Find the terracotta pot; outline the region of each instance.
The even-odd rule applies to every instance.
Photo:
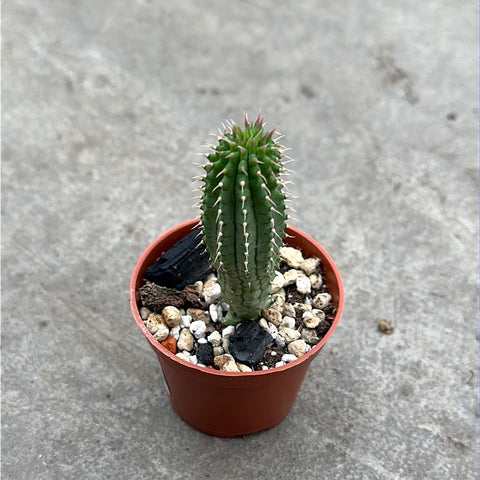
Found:
[[[290,237],[284,243],[300,248],[304,253],[321,258],[325,280],[337,309],[333,323],[324,338],[313,348],[299,359],[284,366],[264,371],[258,371],[245,373],[223,372],[191,364],[177,357],[157,342],[144,325],[139,313],[138,290],[142,283],[146,270],[163,253],[192,230],[199,221],[192,220],[179,225],[162,235],[150,245],[142,255],[135,268],[130,282],[130,303],[135,320],[158,357],[168,389],[172,406],[182,419],[195,428],[203,432],[220,437],[230,437],[249,434],[273,427],[281,421],[291,409],[311,361],[316,357],[334,331],[342,314],[344,303],[344,294],[342,281],[337,268],[325,250],[313,240],[296,228],[289,227],[286,231]]]

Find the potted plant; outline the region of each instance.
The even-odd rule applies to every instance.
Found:
[[[343,285],[337,268],[325,250],[317,243],[298,229],[286,226],[287,216],[285,185],[284,149],[273,136],[275,131],[266,132],[260,115],[252,124],[245,118],[244,129],[231,122],[218,137],[218,143],[206,157],[201,183],[200,219],[188,221],[166,232],[148,247],[136,265],[130,282],[130,301],[134,318],[157,355],[161,365],[173,408],[188,423],[199,430],[216,436],[229,437],[248,434],[272,427],[281,421],[291,409],[309,366],[333,332],[341,317],[344,301]],[[224,352],[215,357],[210,367],[192,363],[191,358],[167,343],[172,336],[158,335],[159,330],[172,332],[180,344],[193,328],[189,315],[178,316],[177,311],[163,309],[153,317],[159,322],[152,326],[142,310],[141,292],[147,270],[172,247],[193,231],[197,230],[205,247],[215,274],[214,281],[221,295],[221,304],[209,309],[217,324],[210,324],[210,332],[193,331],[199,342],[195,348],[212,349],[209,339],[215,337],[217,349]],[[321,264],[320,282],[328,292],[316,296],[332,300],[327,321],[323,310],[313,308],[311,298],[298,310],[282,317],[286,305],[281,293],[272,296],[272,290],[279,291],[279,266],[285,252],[295,248],[302,262],[308,257]],[[258,360],[249,348],[253,337],[262,347],[273,344],[274,334],[280,344],[288,340],[289,359],[276,363],[274,368],[258,368]],[[318,331],[315,323],[321,315],[328,328],[309,346],[302,336]],[[309,270],[297,270],[297,277],[307,277]],[[218,344],[220,333],[229,340]],[[172,312],[177,315],[175,321],[169,317]],[[293,324],[286,326],[282,323],[286,319]],[[299,331],[295,330],[293,323],[300,324]],[[230,336],[223,335],[228,328]]]

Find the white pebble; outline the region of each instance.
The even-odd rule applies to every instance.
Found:
[[[272,306],[275,305],[281,306],[285,303],[286,297],[286,293],[285,289],[281,288],[277,293],[272,294],[271,298],[272,302]]]
[[[272,282],[272,292],[275,293],[282,289],[285,285],[285,281],[284,277],[279,271],[275,272],[276,275]]]
[[[142,319],[143,320],[147,320],[147,319],[151,312],[148,308],[144,307],[141,307],[140,310],[140,315]]]
[[[208,343],[206,338],[204,337],[200,338],[199,338],[197,342],[199,344],[203,344]]]
[[[164,340],[168,337],[170,332],[168,327],[165,324],[161,323],[163,324],[158,324],[158,328],[154,336],[155,339],[160,342]]]
[[[189,329],[187,328],[183,328],[180,332],[179,337],[177,343],[177,347],[179,350],[183,350],[190,351],[193,349],[194,345],[194,340],[192,335]]]
[[[204,337],[205,335],[206,329],[206,325],[203,321],[199,320],[192,322],[189,328],[190,332],[198,339]]]
[[[218,321],[218,314],[217,305],[213,304],[210,304],[209,308],[209,312],[211,320],[215,323]]]
[[[188,362],[190,361],[190,356],[184,352],[180,352],[176,354],[177,357],[182,359]]]
[[[217,283],[216,279],[211,279],[204,282],[202,294],[207,304],[209,305],[213,303],[219,299],[221,295],[221,286]]]
[[[312,329],[316,328],[319,324],[320,323],[320,319],[316,316],[312,315],[314,314],[306,315],[311,312],[305,312],[304,316],[303,317],[303,323],[307,328]]]
[[[287,343],[293,342],[294,341],[300,338],[301,335],[299,331],[288,327],[280,327],[279,330],[279,335],[283,337]]]
[[[170,335],[174,337],[176,341],[177,340],[178,340],[181,328],[180,326],[176,326],[170,330]]]
[[[280,367],[285,365],[285,362],[283,361],[278,361],[280,362],[276,362],[275,367],[276,368]]]
[[[328,293],[321,293],[317,295],[316,295],[313,300],[313,306],[318,309],[322,309],[322,310],[327,307],[330,303],[332,299],[331,295]]]
[[[286,354],[282,355],[282,362],[287,363],[289,363],[293,361],[297,360],[297,358],[295,355],[291,354]]]
[[[292,304],[288,303],[286,303],[283,305],[282,314],[285,316],[293,317],[293,319],[296,315],[295,309]]]
[[[323,280],[322,276],[317,274],[314,274],[309,276],[311,283],[313,289],[319,289],[321,288],[323,284]]]
[[[295,318],[293,318],[289,316],[284,316],[281,323],[281,326],[291,328],[295,328]]]
[[[285,339],[280,335],[277,335],[274,339],[275,343],[277,346],[282,348],[285,347],[286,343]]]
[[[268,331],[268,323],[266,319],[262,317],[258,322],[259,326],[263,329]]]
[[[216,347],[220,346],[222,339],[222,338],[221,334],[217,331],[213,331],[207,338],[207,339],[212,345],[212,346]]]
[[[320,259],[311,257],[313,258],[311,258],[305,259],[302,263],[301,261],[300,268],[307,274],[305,275],[310,275],[314,274],[314,273],[320,264]]]
[[[186,328],[190,327],[190,326],[192,319],[191,315],[182,315],[181,319],[181,323],[182,327],[186,327]]]
[[[170,306],[166,306],[162,311],[162,317],[167,326],[171,328],[180,325],[181,321],[181,316],[180,312],[176,307]]]
[[[312,311],[313,315],[317,317],[321,321],[323,321],[325,319],[326,315],[324,311],[319,309],[313,309]]]
[[[299,268],[301,263],[304,261],[301,251],[295,248],[291,247],[284,247],[286,246],[280,248],[280,256],[290,267],[295,268]]]
[[[214,363],[219,369],[223,371],[238,372],[240,371],[234,359],[231,355],[227,354],[222,354],[224,355],[215,356],[214,359]]]
[[[222,332],[222,338],[225,338],[223,339],[230,337],[235,331],[235,326],[231,325],[226,327],[225,327]]]
[[[262,310],[262,315],[267,321],[272,323],[277,326],[281,325],[282,317],[281,312],[273,308],[265,308],[263,309]]]
[[[284,276],[285,286],[288,286],[293,284],[296,283],[296,282],[298,278],[298,271],[294,269],[291,269],[284,273],[283,278]]]
[[[236,362],[237,368],[238,368],[240,372],[252,372],[252,369],[246,365],[238,362]]]
[[[296,357],[300,357],[306,353],[307,351],[307,345],[305,341],[303,340],[297,340],[292,342],[288,345],[288,349],[289,353],[295,355]]]
[[[296,280],[296,287],[297,291],[301,294],[307,294],[311,292],[311,286],[310,279],[306,276],[299,276]]]
[[[277,310],[280,312],[282,311],[284,303],[285,303],[285,295],[276,294],[271,297],[272,298],[272,302],[270,306],[271,309]],[[283,289],[279,292],[285,292]]]
[[[149,316],[147,320],[144,323],[144,324],[152,335],[156,333],[158,329],[158,326],[159,322],[158,322],[151,316]]]
[[[311,345],[315,345],[319,343],[320,339],[315,329],[303,328],[301,332],[301,338],[303,338],[307,343]]]
[[[214,346],[213,348],[213,352],[214,356],[219,356],[224,354],[224,349],[220,346]]]
[[[190,363],[194,364],[195,366],[198,362],[196,355],[190,355],[189,359]]]
[[[268,330],[271,335],[272,336],[274,340],[278,337],[278,330],[276,326],[273,323],[269,322],[268,325]]]
[[[263,371],[268,370],[268,366],[264,365],[263,364],[262,369]]]

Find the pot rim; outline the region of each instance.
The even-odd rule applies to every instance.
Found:
[[[334,319],[328,331],[318,344],[302,356],[297,359],[282,366],[264,370],[248,372],[225,372],[192,364],[178,357],[157,341],[144,324],[139,311],[137,300],[136,290],[137,280],[141,270],[145,263],[146,259],[159,244],[177,231],[189,228],[193,230],[199,227],[199,220],[195,219],[186,221],[171,228],[154,240],[141,255],[132,273],[130,284],[130,304],[132,312],[137,324],[153,348],[159,351],[171,360],[179,364],[207,375],[227,377],[243,377],[279,374],[284,371],[293,368],[303,362],[313,360],[329,339],[339,322],[343,312],[344,306],[344,292],[343,283],[338,269],[330,256],[323,247],[312,238],[296,227],[287,226],[285,230],[286,234],[291,236],[302,237],[308,242],[314,245],[321,253],[323,257],[322,262],[326,261],[329,265],[338,283],[338,304]]]

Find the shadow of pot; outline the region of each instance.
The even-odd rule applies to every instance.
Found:
[[[325,282],[337,309],[330,329],[317,345],[297,360],[280,367],[268,370],[243,373],[231,372],[223,372],[191,364],[177,357],[155,340],[143,323],[139,311],[140,305],[137,292],[142,284],[146,270],[158,257],[191,231],[198,224],[198,220],[190,220],[173,228],[155,240],[141,256],[132,274],[130,285],[130,303],[134,318],[154,351],[158,357],[168,389],[172,406],[182,419],[198,430],[211,435],[222,437],[231,437],[249,434],[271,428],[283,420],[291,409],[311,362],[318,354],[333,333],[340,320],[344,305],[344,294],[343,285],[338,269],[326,251],[312,239],[296,228],[287,227],[286,232],[289,236],[285,241],[287,245],[299,248],[304,253],[321,259]]]

